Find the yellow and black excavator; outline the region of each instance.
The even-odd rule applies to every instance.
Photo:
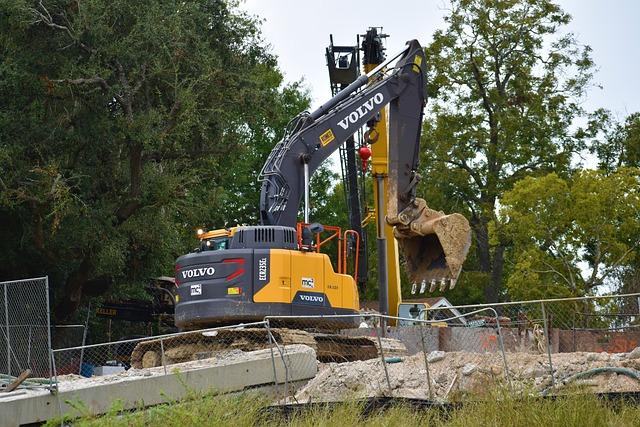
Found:
[[[395,314],[399,297],[399,279],[391,284],[398,290],[389,293],[389,270],[397,275],[397,252],[392,251],[396,240],[406,262],[407,274],[412,282],[446,287],[455,285],[470,244],[470,230],[467,220],[460,214],[446,215],[428,208],[424,200],[416,197],[420,135],[425,102],[425,55],[417,40],[411,40],[401,52],[369,69],[315,111],[302,113],[291,121],[282,140],[274,147],[261,172],[260,217],[261,225],[236,227],[200,233],[201,246],[198,250],[178,258],[175,268],[177,292],[175,314],[176,326],[182,329],[260,320],[269,315],[356,314],[359,310],[358,290],[354,278],[347,273],[347,252],[342,243],[349,234],[359,237],[355,231],[309,223],[309,180],[320,164],[358,130],[366,126],[368,140],[373,142],[373,174],[375,181],[381,299],[381,312]],[[320,238],[321,233],[327,231],[338,240],[338,258],[335,270],[328,255],[320,252],[320,247],[327,241]],[[298,213],[303,202],[304,220],[298,223]]]

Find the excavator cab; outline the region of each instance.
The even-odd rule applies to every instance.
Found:
[[[212,251],[229,249],[230,241],[236,229],[225,229],[227,228],[204,232],[203,228],[197,231],[198,240],[200,240],[200,244],[199,251]]]

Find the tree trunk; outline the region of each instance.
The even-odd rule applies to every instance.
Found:
[[[503,245],[499,245],[494,249],[490,284],[484,289],[485,302],[499,302],[502,287],[504,264],[504,254],[505,248]]]
[[[500,293],[502,287],[504,260],[504,253],[505,247],[501,245],[492,250],[489,241],[488,219],[480,216],[474,215],[471,219],[470,224],[475,236],[476,242],[476,251],[481,272],[486,273],[489,278],[488,282],[484,289],[484,298],[486,303],[499,301]]]

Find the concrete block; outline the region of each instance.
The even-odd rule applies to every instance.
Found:
[[[266,349],[235,355],[231,358],[218,359],[214,358],[172,365],[168,365],[166,375],[163,367],[127,371],[120,374],[61,382],[56,395],[44,390],[23,390],[27,393],[6,396],[0,400],[0,427],[10,427],[33,423],[40,423],[64,414],[76,417],[82,415],[69,403],[80,402],[92,414],[101,414],[107,412],[116,401],[121,401],[125,409],[132,409],[154,405],[183,398],[190,392],[234,392],[250,387],[265,385],[274,383],[274,362],[278,382],[284,382],[285,374],[285,366],[278,352],[274,350],[275,358],[272,362],[271,349]],[[317,370],[316,354],[312,348],[304,345],[291,345],[284,348],[285,357],[287,361],[289,381],[307,380],[315,377]]]

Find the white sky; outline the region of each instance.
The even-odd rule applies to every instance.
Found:
[[[335,45],[354,45],[357,33],[363,34],[369,26],[382,26],[384,32],[391,36],[387,39],[388,54],[393,53],[401,48],[407,40],[416,38],[424,45],[430,42],[432,33],[437,29],[445,26],[443,19],[447,2],[442,0],[369,0],[365,1],[343,0],[246,0],[240,7],[264,19],[262,27],[264,39],[271,44],[273,51],[279,58],[279,63],[287,81],[295,81],[303,78],[313,97],[313,108],[329,99],[330,91],[324,52],[329,43],[329,34],[333,34]],[[627,115],[640,110],[640,47],[640,0],[559,0],[560,5],[574,17],[567,30],[575,33],[580,42],[592,46],[594,60],[599,70],[594,79],[603,89],[595,87],[590,90],[584,106],[589,110],[603,107],[611,110],[621,119]]]

